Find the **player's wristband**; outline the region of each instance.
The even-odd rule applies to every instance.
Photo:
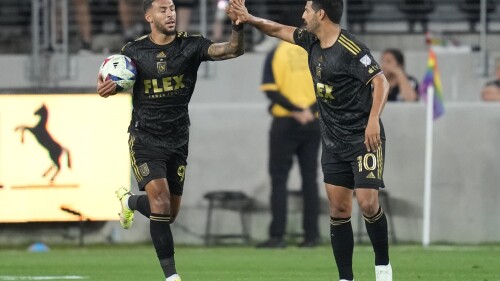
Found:
[[[243,24],[239,24],[237,25],[233,23],[232,26],[232,30],[236,31],[240,31],[242,30],[244,26]]]

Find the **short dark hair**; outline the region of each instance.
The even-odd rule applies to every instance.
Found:
[[[145,13],[151,8],[153,3],[156,0],[144,0],[143,3],[143,8]]]
[[[387,49],[383,52],[384,54],[388,53],[392,55],[395,59],[398,64],[402,66],[404,66],[404,64],[405,62],[403,53],[398,49]]]
[[[337,24],[339,24],[341,20],[343,12],[343,0],[312,0],[312,6],[315,11],[320,11],[318,10],[323,9],[326,13],[326,14],[331,21]]]

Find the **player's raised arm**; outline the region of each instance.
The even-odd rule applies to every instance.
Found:
[[[267,35],[278,38],[291,43],[295,44],[293,36],[296,27],[284,25],[273,21],[257,17],[250,14],[245,6],[245,0],[231,0],[229,6],[230,12],[234,12],[237,16],[236,24],[247,23],[255,27]]]
[[[244,53],[244,35],[243,24],[236,24],[235,22],[237,18],[236,14],[234,12],[230,12],[228,7],[226,8],[226,12],[233,23],[232,28],[232,33],[230,38],[228,42],[218,43],[214,43],[210,46],[208,50],[208,54],[212,59],[217,60],[222,60],[234,58],[240,56]]]

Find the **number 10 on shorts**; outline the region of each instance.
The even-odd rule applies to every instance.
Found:
[[[364,170],[368,172],[369,172],[369,176],[376,177],[373,175],[373,171],[377,170],[376,173],[377,174],[376,178],[378,179],[382,179],[383,166],[383,162],[382,149],[378,149],[376,153],[377,154],[371,153],[367,153],[363,156],[358,156],[357,158],[358,166],[358,170],[360,173]]]

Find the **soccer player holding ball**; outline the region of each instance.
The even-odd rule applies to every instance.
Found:
[[[238,18],[236,22],[251,24],[264,33],[301,46],[309,53],[309,68],[312,75],[319,108],[323,150],[321,162],[327,194],[330,204],[331,225],[330,230],[332,247],[341,280],[353,280],[352,259],[354,243],[351,219],[353,191],[356,190],[356,198],[365,218],[365,223],[375,254],[376,281],[392,281],[392,270],[389,262],[387,220],[378,200],[378,189],[384,187],[382,175],[384,162],[385,136],[380,117],[387,99],[389,85],[379,66],[366,46],[339,25],[343,10],[343,0],[319,0],[307,1],[302,16],[305,25],[301,28],[284,25],[250,15],[244,4],[244,0],[234,0],[230,7],[230,12],[235,12]]]
[[[129,131],[130,135],[129,144],[132,168],[141,191],[146,191],[146,195],[134,195],[124,188],[117,189],[116,194],[121,203],[120,222],[125,229],[132,225],[135,210],[150,219],[150,233],[161,266],[167,281],[181,281],[175,267],[173,238],[170,225],[175,219],[179,211],[185,177],[188,152],[189,125],[188,104],[193,93],[197,77],[198,69],[202,61],[223,60],[238,57],[244,53],[244,38],[242,25],[233,25],[233,29],[229,42],[215,43],[200,36],[191,36],[176,30],[176,12],[173,0],[144,0],[145,19],[150,23],[151,33],[125,45],[120,53],[132,59],[137,69],[136,81],[133,90],[133,110]],[[112,79],[104,81],[98,74],[97,91],[101,97],[108,97],[116,92],[116,84]],[[232,14],[228,13],[230,19],[235,19]]]

